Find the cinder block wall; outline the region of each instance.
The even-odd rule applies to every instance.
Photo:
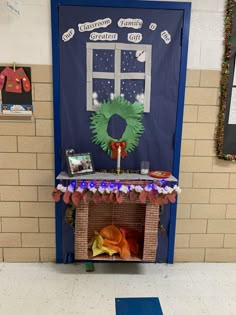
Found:
[[[212,71],[188,70],[185,103],[180,174],[180,184],[183,189],[179,199],[176,242],[175,257],[175,261],[236,262],[236,164],[228,161],[219,160],[216,156],[215,151],[215,134],[218,118],[217,118],[219,107],[219,93],[220,71]]]
[[[55,261],[55,218],[54,203],[51,198],[51,193],[54,183],[53,126],[52,81],[51,66],[35,65],[31,67],[32,81],[32,88],[34,111],[34,118],[32,122],[14,121],[4,121],[0,120],[0,261],[13,262]]]
[[[180,185],[183,189],[182,193],[179,198],[175,255],[175,262],[192,261],[213,261],[219,262],[236,261],[236,164],[231,162],[219,160],[215,155],[215,133],[219,103],[219,93],[220,71],[209,70],[188,70],[185,103],[180,175]],[[34,116],[34,122],[13,122],[0,121],[0,260],[15,262],[20,261],[55,261],[55,234],[54,203],[50,197],[54,182],[53,147],[53,123],[51,66],[33,65],[32,69]]]

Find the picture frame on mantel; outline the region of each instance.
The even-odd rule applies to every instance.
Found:
[[[68,174],[70,177],[88,174],[95,173],[93,161],[91,153],[87,152],[89,153],[78,153],[70,154],[66,156],[66,160],[68,169]]]

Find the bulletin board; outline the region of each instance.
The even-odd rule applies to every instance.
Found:
[[[187,53],[191,3],[147,1],[56,1],[52,0],[53,76],[55,148],[55,175],[66,169],[65,154],[67,149],[72,148],[77,152],[91,152],[96,170],[114,170],[116,161],[112,157],[111,140],[120,138],[125,145],[121,168],[127,170],[140,170],[140,161],[149,160],[151,169],[169,171],[178,179],[186,71]],[[161,220],[167,232],[159,235],[157,261],[173,263],[176,213],[176,204],[165,206]],[[62,262],[66,252],[73,251],[73,233],[64,223],[63,219],[65,210],[62,204],[56,204],[56,215],[57,262]],[[109,102],[113,104],[119,103],[119,115],[107,111],[103,105]],[[131,109],[135,101],[143,106],[143,112],[128,112],[127,108]],[[137,132],[127,132],[131,124]],[[103,108],[104,112],[100,115],[99,108]],[[103,127],[104,133],[99,132]]]
[[[220,103],[218,125],[216,136],[216,148],[218,157],[225,160],[236,161],[236,136],[235,138],[236,130],[236,69],[235,65],[236,53],[236,2],[232,0],[226,0],[225,23],[225,47],[223,59],[221,78]]]

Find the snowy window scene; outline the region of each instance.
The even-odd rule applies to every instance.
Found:
[[[97,105],[98,107],[100,103],[110,98],[110,96],[114,94],[114,79],[93,79],[93,90],[98,92],[93,92],[93,97],[95,108]]]
[[[105,50],[107,49],[99,50],[95,50],[97,49],[93,50],[93,72],[114,72],[114,57],[115,55],[114,50]]]
[[[145,73],[145,66],[146,56],[145,51],[137,51],[129,50],[131,51],[122,50],[121,53],[121,72],[138,72]]]
[[[115,43],[87,43],[86,49],[87,49],[87,111],[93,111],[97,109],[104,100],[118,96],[122,96],[127,100],[133,103],[133,102],[137,101],[144,104],[144,112],[150,112],[151,67],[151,45]]]

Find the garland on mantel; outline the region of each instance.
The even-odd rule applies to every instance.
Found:
[[[218,121],[218,126],[216,134],[216,147],[217,155],[220,159],[229,160],[235,162],[236,158],[236,154],[224,154],[223,151],[224,127],[225,120],[226,102],[228,86],[229,76],[229,72],[231,52],[231,39],[232,35],[233,17],[233,8],[235,0],[227,0],[225,16],[225,44],[224,59],[222,65],[221,80],[220,103],[220,107]]]
[[[143,203],[149,202],[153,204],[160,204],[158,205],[166,204],[169,202],[174,203],[176,199],[176,195],[180,193],[181,191],[180,187],[175,184],[172,187],[168,185],[167,186],[164,180],[162,186],[155,183],[149,183],[145,185],[130,185],[118,183],[112,183],[102,182],[98,184],[93,181],[88,182],[84,181],[80,182],[73,181],[67,186],[60,184],[57,185],[52,194],[53,199],[57,202],[61,200],[61,197],[66,204],[71,204],[78,207],[81,202],[86,203],[92,201],[96,203],[104,202],[111,203],[122,203],[125,196],[125,200],[129,200],[132,202],[139,201]]]

